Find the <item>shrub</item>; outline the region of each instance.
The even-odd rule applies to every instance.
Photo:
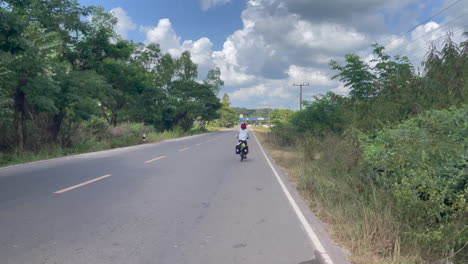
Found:
[[[292,125],[286,123],[276,122],[274,126],[271,128],[271,132],[268,135],[268,141],[273,144],[275,145],[282,146],[296,146],[304,136],[303,134],[297,132],[297,130],[291,126]]]
[[[139,144],[143,142],[143,135],[147,136],[152,132],[154,132],[154,128],[149,126],[145,126],[144,124],[140,123],[123,123],[114,127],[110,127],[109,129],[112,136],[111,143],[110,143],[112,148],[122,147]]]
[[[90,134],[94,136],[99,140],[101,140],[109,137],[111,133],[108,123],[105,119],[101,118],[92,118],[92,119],[83,123],[83,126],[86,131]]]
[[[364,173],[366,177],[370,177],[377,186],[388,189],[392,192],[397,205],[400,220],[404,225],[405,237],[415,241],[427,252],[437,256],[447,256],[463,248],[468,242],[468,106],[459,109],[441,110],[430,111],[415,118],[407,120],[395,127],[382,130],[373,138],[364,138],[361,143],[364,153]]]
[[[329,132],[340,133],[346,129],[348,122],[343,114],[344,110],[344,104],[347,99],[343,97],[330,92],[321,97],[315,97],[315,101],[307,104],[305,110],[294,113],[289,121],[297,131],[306,133],[312,135],[323,135]]]

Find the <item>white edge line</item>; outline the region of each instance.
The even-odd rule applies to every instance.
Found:
[[[70,187],[54,192],[54,194],[61,194],[63,193],[89,184],[106,178],[111,176],[111,174],[108,174],[103,176],[84,182]]]
[[[162,157],[155,158],[151,160],[146,161],[145,163],[149,163],[162,159],[167,157],[165,156],[160,156]]]
[[[272,170],[282,189],[290,203],[297,216],[298,217],[311,241],[324,260],[326,264],[334,264],[329,255],[320,241],[318,237],[315,233],[307,220],[294,199],[286,187],[284,183],[265,152],[263,148],[255,135],[255,138],[260,147],[261,150]]]

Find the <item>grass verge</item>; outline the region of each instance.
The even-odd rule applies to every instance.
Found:
[[[31,162],[80,154],[105,150],[136,145],[159,142],[165,140],[218,131],[225,128],[210,127],[205,130],[198,129],[194,129],[185,132],[178,130],[159,132],[150,131],[146,135],[146,137],[143,141],[142,133],[132,133],[131,130],[123,135],[110,135],[99,139],[93,136],[79,140],[80,142],[71,147],[63,147],[56,145],[43,145],[38,151],[26,151],[21,153],[13,152],[0,152],[0,167],[14,165]],[[133,123],[131,126],[135,126]]]

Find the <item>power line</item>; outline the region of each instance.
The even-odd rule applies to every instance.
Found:
[[[382,46],[385,47],[397,40],[405,36],[410,33],[416,29],[420,26],[426,23],[449,9],[464,0],[458,0],[423,21],[409,30],[388,42],[388,43]],[[441,29],[443,27],[450,24],[468,14],[465,13],[457,18],[446,23],[426,34],[421,36],[416,39],[412,40],[401,46],[387,53],[390,53],[399,50],[404,47],[408,46],[409,44],[414,42],[429,34]],[[426,45],[419,47],[416,49],[411,51],[403,56],[406,56],[413,53],[419,49],[427,46],[431,44],[439,41],[444,38],[445,38],[445,36],[443,37],[438,39]],[[302,111],[302,86],[300,85],[293,85],[296,86],[301,86],[301,90],[300,97],[301,95],[300,104],[300,108]],[[331,80],[334,75],[337,75],[334,73],[331,74],[326,77]],[[452,33],[455,33],[461,30],[463,29],[461,29]],[[372,53],[367,54],[372,56]]]
[[[420,26],[431,20],[433,18],[439,15],[455,5],[464,0],[457,0],[457,1],[448,6],[422,22],[419,24],[413,27],[409,30],[403,34],[393,39],[384,45],[383,45],[384,47],[392,43],[396,40],[401,38],[413,31]]]
[[[405,44],[398,47],[392,50],[387,52],[389,54],[401,49],[418,40],[424,37],[433,33],[434,32],[439,30],[448,25],[465,16],[468,15],[468,13],[466,13],[448,22],[441,25],[437,28],[415,39],[410,41]]]
[[[284,107],[289,109],[290,108],[292,103],[300,96],[298,95],[295,96],[295,97],[286,104],[283,105]]]
[[[414,53],[415,52],[422,48],[424,48],[428,46],[438,42],[446,38],[446,36],[441,36],[443,37],[440,37],[435,40],[431,41],[431,42],[414,49],[403,55],[401,56],[407,56]],[[459,32],[466,29],[464,28],[468,26],[468,25],[465,25],[464,27],[457,30],[451,33],[453,33],[454,34]]]

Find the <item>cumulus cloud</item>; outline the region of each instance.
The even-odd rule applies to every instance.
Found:
[[[290,12],[299,15],[302,19],[317,23],[328,22],[337,24],[348,25],[357,28],[365,32],[376,33],[386,29],[385,22],[385,15],[392,16],[398,11],[401,22],[402,18],[401,13],[405,12],[404,7],[419,1],[417,0],[394,0],[390,1],[384,0],[356,0],[352,1],[346,0],[320,1],[300,0],[290,0],[284,1],[285,7]],[[408,19],[404,19],[406,23]]]
[[[158,43],[162,49],[168,52],[172,55],[179,55],[180,43],[180,38],[176,34],[169,19],[165,18],[166,19],[160,19],[156,27],[151,28],[149,27],[142,27],[142,30],[146,32],[146,43]]]
[[[232,0],[200,0],[200,2],[202,10],[207,10],[216,6],[220,6],[230,2]]]
[[[235,32],[227,38],[222,50],[215,52],[216,64],[228,69],[228,73],[223,73],[229,91],[230,88],[234,104],[255,106],[256,102],[268,100],[273,102],[278,101],[274,97],[280,97],[278,90],[290,95],[298,92],[290,86],[295,82],[310,82],[311,86],[304,89],[306,97],[330,91],[345,95],[350,91],[337,81],[329,80],[333,74],[328,67],[331,59],[342,62],[344,54],[355,53],[371,64],[372,57],[370,45],[376,42],[383,44],[393,40],[386,48],[386,52],[397,49],[392,55],[403,55],[408,52],[411,60],[417,68],[427,52],[430,43],[443,37],[448,29],[458,30],[460,26],[437,30],[443,24],[431,21],[418,27],[406,36],[399,38],[399,33],[391,34],[388,22],[383,18],[398,20],[391,27],[398,32],[404,32],[412,25],[418,23],[416,19],[425,7],[423,0],[397,0],[393,1],[377,0],[359,0],[353,1],[341,0],[321,1],[299,0],[250,0],[242,14],[243,28]],[[462,12],[453,10],[441,20],[447,21]],[[458,42],[461,31],[453,38]],[[468,10],[467,4],[459,10]],[[269,88],[277,93],[270,92]],[[442,41],[435,43],[441,45]]]
[[[288,89],[281,80],[263,80],[263,82],[247,87],[238,89],[230,93],[229,94],[231,100],[240,102],[245,101],[249,101],[253,99],[257,100],[257,103],[275,105],[279,104],[284,101],[291,98],[291,93],[289,93]]]
[[[280,106],[283,100],[296,96],[297,89],[292,89],[292,83],[308,82],[312,85],[304,90],[305,98],[331,89],[338,86],[338,82],[330,80],[328,65],[331,59],[339,58],[352,51],[366,49],[372,41],[363,33],[354,28],[326,21],[317,23],[304,19],[288,10],[285,1],[265,0],[251,0],[242,14],[243,28],[233,33],[225,42],[222,50],[214,52],[213,56],[215,65],[221,68],[223,78],[234,104],[255,106],[256,103],[266,100]]]
[[[293,82],[301,83],[305,82],[310,84],[311,85],[332,85],[334,82],[330,80],[329,76],[327,75],[322,71],[317,69],[302,67],[294,65],[291,65],[288,70],[287,72],[290,80]]]
[[[124,9],[120,7],[110,9],[110,13],[116,18],[117,18],[117,23],[114,28],[115,32],[125,39],[128,38],[128,32],[136,29],[136,25],[135,25],[130,17],[129,17]]]
[[[339,86],[333,89],[331,89],[331,92],[333,92],[337,94],[343,95],[347,95],[348,94],[350,90],[349,87],[344,87],[346,86],[342,83],[340,83]]]
[[[258,107],[260,102],[267,103],[274,107],[283,107],[285,101],[294,101],[298,93],[296,87],[292,87],[292,83],[307,82],[311,85],[304,88],[304,99],[308,99],[312,96],[331,91],[341,94],[346,94],[350,91],[336,80],[329,80],[333,73],[328,66],[331,59],[342,63],[345,54],[355,53],[371,64],[372,57],[370,45],[375,42],[385,44],[392,40],[385,51],[395,51],[389,55],[401,55],[412,52],[410,57],[413,62],[419,62],[427,51],[427,47],[413,52],[417,48],[428,44],[446,34],[448,28],[460,29],[460,25],[455,23],[444,29],[437,30],[443,23],[468,11],[468,4],[447,11],[442,22],[437,23],[432,21],[418,27],[408,35],[398,39],[400,32],[405,32],[412,25],[418,23],[415,19],[419,16],[422,9],[426,8],[423,0],[357,0],[353,1],[343,0],[318,1],[304,0],[248,0],[241,16],[243,27],[228,36],[221,50],[212,51],[213,45],[208,38],[182,41],[176,33],[168,19],[161,19],[155,27],[145,28],[147,42],[156,42],[161,44],[162,49],[177,57],[183,50],[189,50],[194,61],[204,70],[218,66],[221,70],[221,77],[225,83],[224,92],[228,92],[234,105],[250,107]],[[200,0],[203,10],[229,2],[228,0]],[[397,33],[390,33],[388,19],[399,21],[392,24],[392,30]],[[445,6],[451,4],[452,0],[442,0],[447,2]]]
[[[184,51],[188,51],[191,53],[192,61],[198,65],[199,73],[199,78],[204,78],[209,70],[215,66],[212,57],[212,48],[213,44],[207,37],[203,37],[195,41],[191,40],[186,40],[181,43],[181,37],[176,34],[169,19],[165,18],[158,21],[157,27],[141,27],[141,30],[146,33],[146,43],[158,43],[163,51],[167,52],[173,56],[178,58]]]

